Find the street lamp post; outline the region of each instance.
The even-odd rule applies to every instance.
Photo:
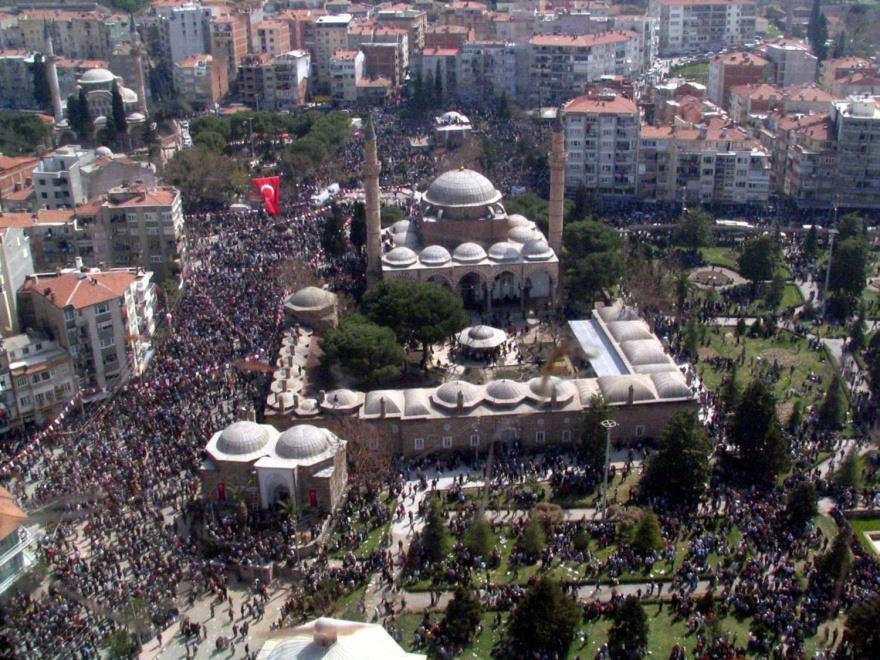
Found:
[[[605,522],[607,515],[608,471],[609,473],[611,434],[612,430],[618,426],[617,422],[611,419],[605,419],[600,424],[606,431],[606,437],[605,458],[603,480],[602,505],[602,521]]]

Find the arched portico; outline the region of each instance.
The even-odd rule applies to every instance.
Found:
[[[522,280],[517,274],[510,271],[503,271],[494,278],[491,291],[493,305],[497,306],[514,305],[520,304],[522,297]]]
[[[466,309],[471,309],[482,310],[488,305],[491,310],[491,304],[488,293],[488,288],[485,280],[478,272],[468,272],[461,277],[458,282],[457,287],[460,296]]]

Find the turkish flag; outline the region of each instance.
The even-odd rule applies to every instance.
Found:
[[[252,182],[259,191],[264,200],[267,211],[272,215],[280,215],[280,176],[272,176],[252,179]]]

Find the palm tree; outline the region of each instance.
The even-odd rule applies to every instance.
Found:
[[[243,528],[247,528],[248,517],[247,494],[243,488],[232,488],[231,492],[233,500],[237,503],[238,510],[237,513],[239,525]]]

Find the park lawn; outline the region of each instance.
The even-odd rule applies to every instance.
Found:
[[[342,597],[335,603],[333,616],[346,620],[357,621],[366,621],[366,614],[362,607],[366,591],[366,584]]]
[[[804,298],[799,288],[794,283],[787,283],[785,287],[781,305],[781,308],[785,308],[794,306],[798,306],[804,303]]]
[[[726,372],[717,369],[705,360],[714,356],[738,359],[745,345],[745,364],[738,364],[737,381],[743,389],[753,378],[758,365],[765,361],[771,364],[777,359],[783,368],[780,377],[773,385],[779,407],[787,409],[781,413],[788,413],[786,403],[792,403],[799,398],[805,406],[811,404],[822,397],[818,391],[830,383],[834,371],[824,352],[816,352],[810,348],[808,340],[795,337],[787,331],[782,331],[769,338],[742,337],[738,346],[733,327],[720,327],[717,332],[712,331],[707,333],[709,344],[700,348],[701,361],[697,365],[701,377],[708,388],[717,391]],[[812,371],[822,379],[818,385],[808,382],[808,377]],[[788,414],[783,414],[781,418],[786,419]]]
[[[866,535],[869,532],[880,532],[880,517],[860,519],[850,519],[849,521],[862,546],[875,557],[877,556],[876,551],[869,541]]]
[[[858,460],[861,477],[861,483],[862,487],[875,488],[880,484],[880,471],[876,472],[871,476],[869,460],[879,452],[875,451],[871,451],[858,457]]]
[[[707,264],[715,265],[725,267],[734,270],[738,269],[737,261],[739,254],[735,248],[727,247],[702,247],[700,252],[704,260]]]
[[[838,526],[832,517],[826,514],[820,514],[813,518],[815,524],[826,538],[830,541],[832,541],[836,535],[838,530]]]
[[[709,66],[708,62],[696,62],[690,64],[673,67],[670,71],[670,77],[682,77],[690,81],[706,84],[708,81],[708,76]]]

